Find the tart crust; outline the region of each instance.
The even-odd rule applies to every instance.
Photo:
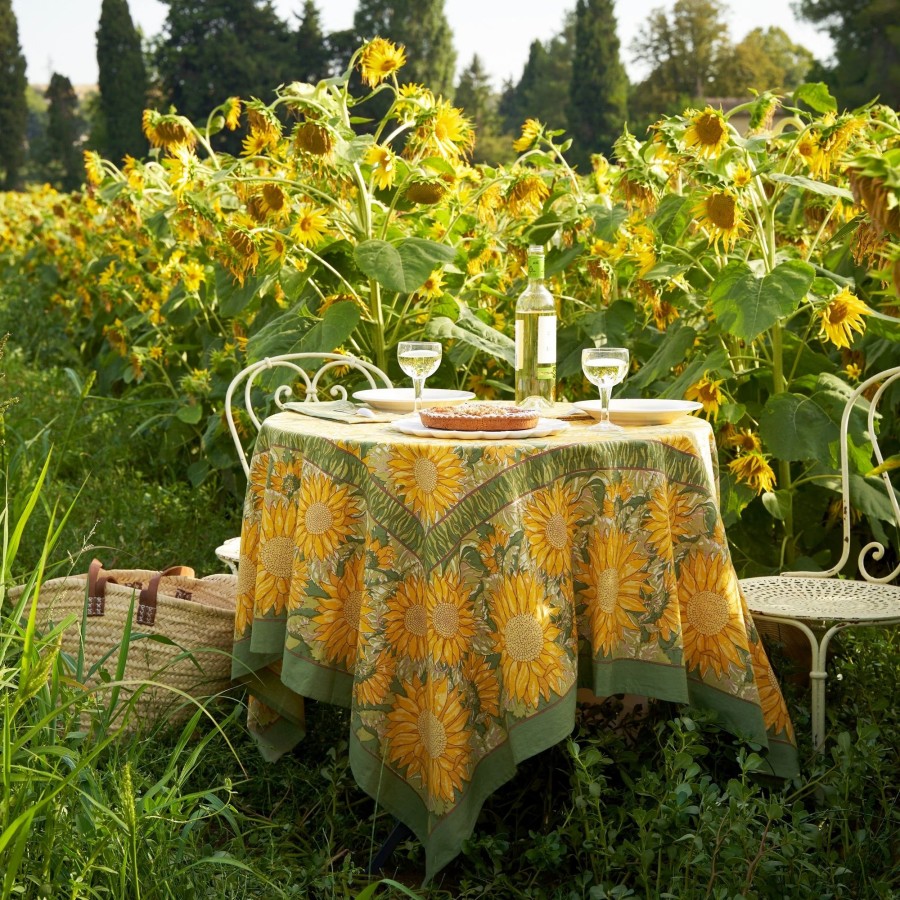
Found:
[[[502,406],[495,404],[480,402],[473,402],[450,406],[436,406],[420,410],[421,423],[427,427],[442,430],[477,431],[511,431],[526,430],[537,426],[539,415],[537,411],[513,406]]]

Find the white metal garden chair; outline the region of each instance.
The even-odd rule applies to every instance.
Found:
[[[302,352],[265,358],[245,368],[234,377],[227,390],[225,400],[226,419],[245,475],[249,476],[249,462],[237,429],[233,407],[236,392],[243,384],[243,400],[248,416],[258,432],[261,422],[254,411],[252,403],[252,393],[257,377],[276,368],[287,368],[295,373],[295,382],[301,382],[303,389],[302,403],[319,403],[320,382],[326,374],[342,368],[349,368],[362,374],[371,388],[393,387],[392,382],[382,370],[373,364],[354,356],[337,353]],[[239,558],[240,537],[227,539],[215,552],[217,556],[235,572]],[[273,392],[272,401],[279,410],[283,410],[285,403],[296,399],[291,385],[281,385]],[[349,403],[346,388],[338,384],[328,386],[330,396]],[[317,359],[319,363],[311,375],[299,362]]]
[[[780,575],[743,579],[741,585],[754,619],[793,626],[801,630],[809,641],[812,653],[810,676],[811,688],[811,721],[813,745],[817,749],[824,741],[826,697],[826,659],[829,642],[838,631],[851,626],[900,624],[900,587],[890,585],[900,574],[900,564],[887,574],[877,577],[866,568],[866,556],[870,553],[873,560],[882,560],[886,549],[879,541],[871,541],[860,550],[857,563],[862,580],[839,579],[835,577],[847,563],[850,553],[850,494],[848,424],[853,407],[863,393],[880,382],[868,409],[868,431],[878,465],[884,463],[875,428],[878,404],[888,387],[900,378],[900,366],[886,370],[866,380],[850,396],[843,411],[840,434],[843,535],[842,556],[832,568],[819,572],[785,572]],[[883,471],[880,476],[884,480],[896,524],[900,522],[900,510],[888,471]]]

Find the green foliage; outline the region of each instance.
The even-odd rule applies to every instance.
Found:
[[[141,130],[141,115],[146,104],[148,84],[140,38],[133,24],[127,0],[103,0],[97,34],[97,50],[99,97],[99,108],[102,119],[102,141],[97,148],[108,158],[118,163],[127,156],[139,157],[145,154],[147,144]]]
[[[734,54],[726,73],[731,79],[727,92],[727,96],[743,96],[750,88],[761,92],[768,90],[791,90],[804,82],[813,62],[813,54],[803,46],[793,43],[781,28],[769,27],[768,29],[756,28],[747,33],[734,47]]]
[[[20,173],[25,157],[25,135],[28,113],[26,98],[26,62],[19,43],[17,20],[10,0],[0,0],[0,91],[0,170],[3,174],[3,184],[6,191],[19,187]]]
[[[295,76],[302,81],[314,83],[329,76],[330,54],[325,35],[322,29],[320,14],[313,0],[305,0],[299,26],[295,34],[295,45],[297,65]]]
[[[68,78],[54,72],[46,93],[48,104],[46,140],[47,148],[47,170],[53,182],[66,191],[76,190],[82,183],[84,172],[80,147],[83,124],[78,113],[78,99]]]
[[[575,162],[586,168],[591,150],[609,153],[627,118],[628,79],[619,55],[619,44],[612,0],[578,0],[575,12],[575,41],[570,92],[569,127],[575,142],[572,155]]]
[[[892,4],[878,0],[801,0],[797,5],[798,13],[827,32],[835,43],[835,62],[831,68],[822,66],[819,73],[833,89],[843,107],[853,108],[863,105],[877,95],[883,103],[896,108],[900,107],[900,64],[897,57],[900,52],[900,33],[897,28],[896,10]]]

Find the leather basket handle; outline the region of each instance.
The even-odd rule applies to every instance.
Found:
[[[102,617],[105,612],[105,590],[107,579],[103,574],[103,563],[94,557],[89,567],[88,583],[87,617]]]
[[[150,626],[154,625],[157,611],[157,598],[160,580],[169,570],[165,572],[158,572],[151,579],[147,587],[140,591],[136,620],[137,624]],[[185,568],[183,567],[171,567],[174,568]]]

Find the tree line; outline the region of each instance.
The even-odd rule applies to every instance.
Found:
[[[535,118],[572,136],[571,162],[585,168],[591,152],[608,152],[625,123],[637,134],[658,118],[716,98],[746,97],[748,90],[790,89],[811,78],[825,81],[844,107],[857,107],[880,95],[881,102],[900,107],[900,34],[882,0],[799,0],[798,13],[828,31],[837,50],[831,63],[820,62],[779,28],[755,29],[736,43],[730,39],[721,0],[680,0],[652,11],[629,50],[647,74],[642,80],[630,84],[622,60],[612,0],[578,0],[550,39],[533,41],[520,77],[495,90],[477,54],[456,75],[458,58],[442,0],[359,0],[351,29],[325,32],[315,0],[305,0],[290,22],[280,18],[270,0],[163,0],[169,10],[161,34],[146,43],[134,25],[127,0],[102,0],[96,46],[99,76],[96,94],[80,99],[66,75],[54,72],[42,96],[28,86],[12,0],[0,0],[0,175],[7,190],[33,180],[48,181],[65,190],[77,189],[83,178],[81,150],[93,148],[114,161],[146,155],[148,147],[140,125],[144,108],[170,109],[199,121],[228,95],[270,100],[277,85],[294,81],[313,82],[345,72],[355,48],[377,34],[406,46],[405,80],[420,83],[451,99],[473,119],[478,133],[475,161],[505,162],[513,155],[511,138],[527,118]],[[240,133],[220,136],[232,153],[240,147]]]

